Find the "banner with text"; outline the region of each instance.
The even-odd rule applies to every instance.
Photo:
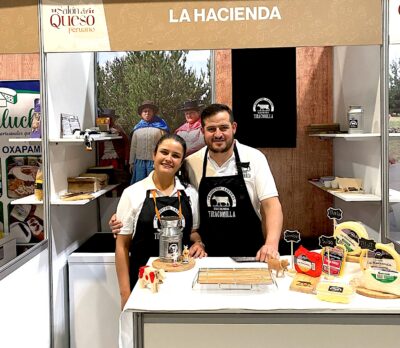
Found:
[[[315,46],[351,45],[365,45],[378,44],[382,42],[381,0],[280,0],[236,1],[139,1],[124,2],[113,0],[95,0],[91,1],[73,0],[69,1],[43,0],[42,18],[45,52],[102,51],[204,49]]]
[[[28,142],[20,138],[30,138],[31,133],[35,99],[40,98],[40,82],[35,80],[27,81],[0,81],[0,164],[1,168],[0,207],[1,230],[0,234],[7,233],[16,238],[17,243],[22,251],[35,243],[44,239],[43,218],[43,205],[13,204],[13,201],[33,194],[36,174],[41,158],[41,139],[35,139]]]

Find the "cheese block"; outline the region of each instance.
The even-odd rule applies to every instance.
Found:
[[[392,244],[388,244],[376,243],[376,248],[374,251],[368,250],[363,250],[360,257],[360,265],[362,270],[369,268],[385,270],[390,271],[400,271],[400,257],[394,248]]]
[[[321,253],[322,257],[322,272],[329,275],[334,276],[341,276],[343,273],[346,260],[346,248],[342,245],[338,245],[334,247],[327,247],[323,248]]]
[[[16,91],[9,88],[1,87],[0,88],[0,95],[8,102],[14,104],[17,102],[17,95]]]
[[[363,274],[359,281],[359,286],[368,289],[400,296],[400,273],[396,271],[389,271],[377,269],[369,268],[364,270]]]
[[[347,221],[349,222],[344,222],[336,225],[334,232],[334,236],[337,244],[342,245],[346,248],[348,255],[360,255],[361,249],[359,246],[359,239],[362,238],[368,239],[368,233],[364,227],[361,223],[352,221]]]
[[[316,288],[317,298],[324,301],[339,303],[349,303],[351,297],[354,293],[353,287],[347,284],[334,282],[320,282]]]
[[[301,245],[296,251],[294,255],[295,256],[294,260],[295,268],[298,273],[303,273],[308,275],[312,277],[320,277],[322,270],[322,258],[320,253],[314,252],[308,250]]]

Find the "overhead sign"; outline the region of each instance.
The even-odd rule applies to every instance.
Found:
[[[400,43],[400,0],[390,0],[389,3],[389,40],[390,44],[396,44]]]
[[[290,0],[240,1],[139,1],[97,0],[86,1],[78,0],[65,1],[51,0],[43,0],[42,13],[43,35],[45,52],[102,51],[150,50],[203,49],[277,47],[351,45],[363,45],[380,44],[382,40],[381,9],[381,0]]]

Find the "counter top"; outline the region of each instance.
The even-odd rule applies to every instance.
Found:
[[[195,278],[199,268],[238,267],[268,267],[263,263],[237,263],[228,257],[218,258],[209,257],[196,260],[196,266],[189,271],[168,273],[158,293],[153,294],[149,289],[143,289],[136,285],[124,309],[125,311],[142,312],[178,312],[193,312],[237,313],[256,312],[303,313],[370,313],[395,314],[400,313],[400,299],[390,300],[374,299],[355,294],[349,304],[341,304],[321,301],[314,295],[290,291],[289,288],[292,278],[287,275],[283,278],[276,278],[277,286],[271,285],[263,289],[247,290],[224,290],[220,289],[210,290],[192,288],[192,283]],[[358,264],[346,263],[345,276],[337,281],[349,282],[352,277],[361,271]],[[155,259],[149,259],[149,265]]]

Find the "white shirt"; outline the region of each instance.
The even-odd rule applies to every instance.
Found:
[[[242,168],[245,182],[247,190],[254,208],[261,219],[260,208],[260,202],[265,199],[278,196],[278,192],[267,160],[264,154],[260,151],[254,148],[241,144],[235,139],[241,163],[249,163],[249,169]],[[206,148],[203,148],[186,158],[186,167],[188,171],[190,183],[198,190],[202,174],[204,157]],[[208,152],[206,172],[206,176],[216,177],[220,177],[233,175],[237,175],[236,163],[234,154],[223,164],[220,167],[215,161],[211,159]]]
[[[123,226],[121,229],[120,234],[128,235],[132,233],[132,238],[134,236],[139,216],[146,198],[146,192],[149,190],[156,190],[157,197],[162,197],[164,196],[156,187],[153,181],[153,176],[154,170],[146,178],[130,186],[123,191],[117,209],[117,218],[122,222]],[[184,190],[190,201],[193,219],[193,225],[192,229],[198,229],[199,225],[198,204],[198,193],[193,187],[189,185],[185,188],[177,177],[175,177],[175,185],[172,193],[169,197],[177,197],[178,190]],[[152,199],[150,191],[148,196]]]

